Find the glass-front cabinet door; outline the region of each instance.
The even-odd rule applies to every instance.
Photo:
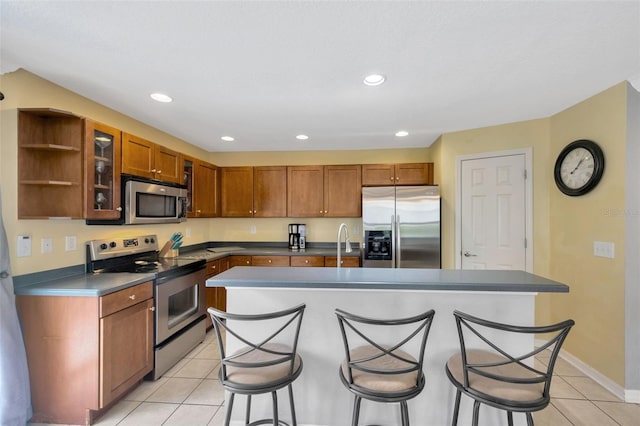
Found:
[[[121,201],[120,176],[121,162],[121,130],[85,118],[85,171],[86,193],[86,207],[85,218],[90,219],[119,219],[122,210]]]

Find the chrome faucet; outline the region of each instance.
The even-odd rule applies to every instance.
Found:
[[[352,251],[349,234],[348,227],[346,223],[341,223],[338,230],[337,237],[337,268],[341,268],[341,251],[340,242],[343,229],[345,233],[345,249],[346,253],[351,253]]]

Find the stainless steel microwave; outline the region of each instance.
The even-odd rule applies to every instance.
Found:
[[[123,175],[122,183],[124,187],[123,195],[124,205],[123,219],[125,224],[147,224],[176,223],[185,221],[187,213],[187,190],[182,187],[161,182],[141,179],[130,176]]]

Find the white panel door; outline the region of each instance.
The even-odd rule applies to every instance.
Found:
[[[461,162],[461,250],[461,269],[509,269],[526,270],[526,219],[525,154],[511,155],[465,160]]]

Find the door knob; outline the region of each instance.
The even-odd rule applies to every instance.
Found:
[[[475,257],[478,255],[470,253],[469,251],[465,251],[464,254],[465,257]]]

